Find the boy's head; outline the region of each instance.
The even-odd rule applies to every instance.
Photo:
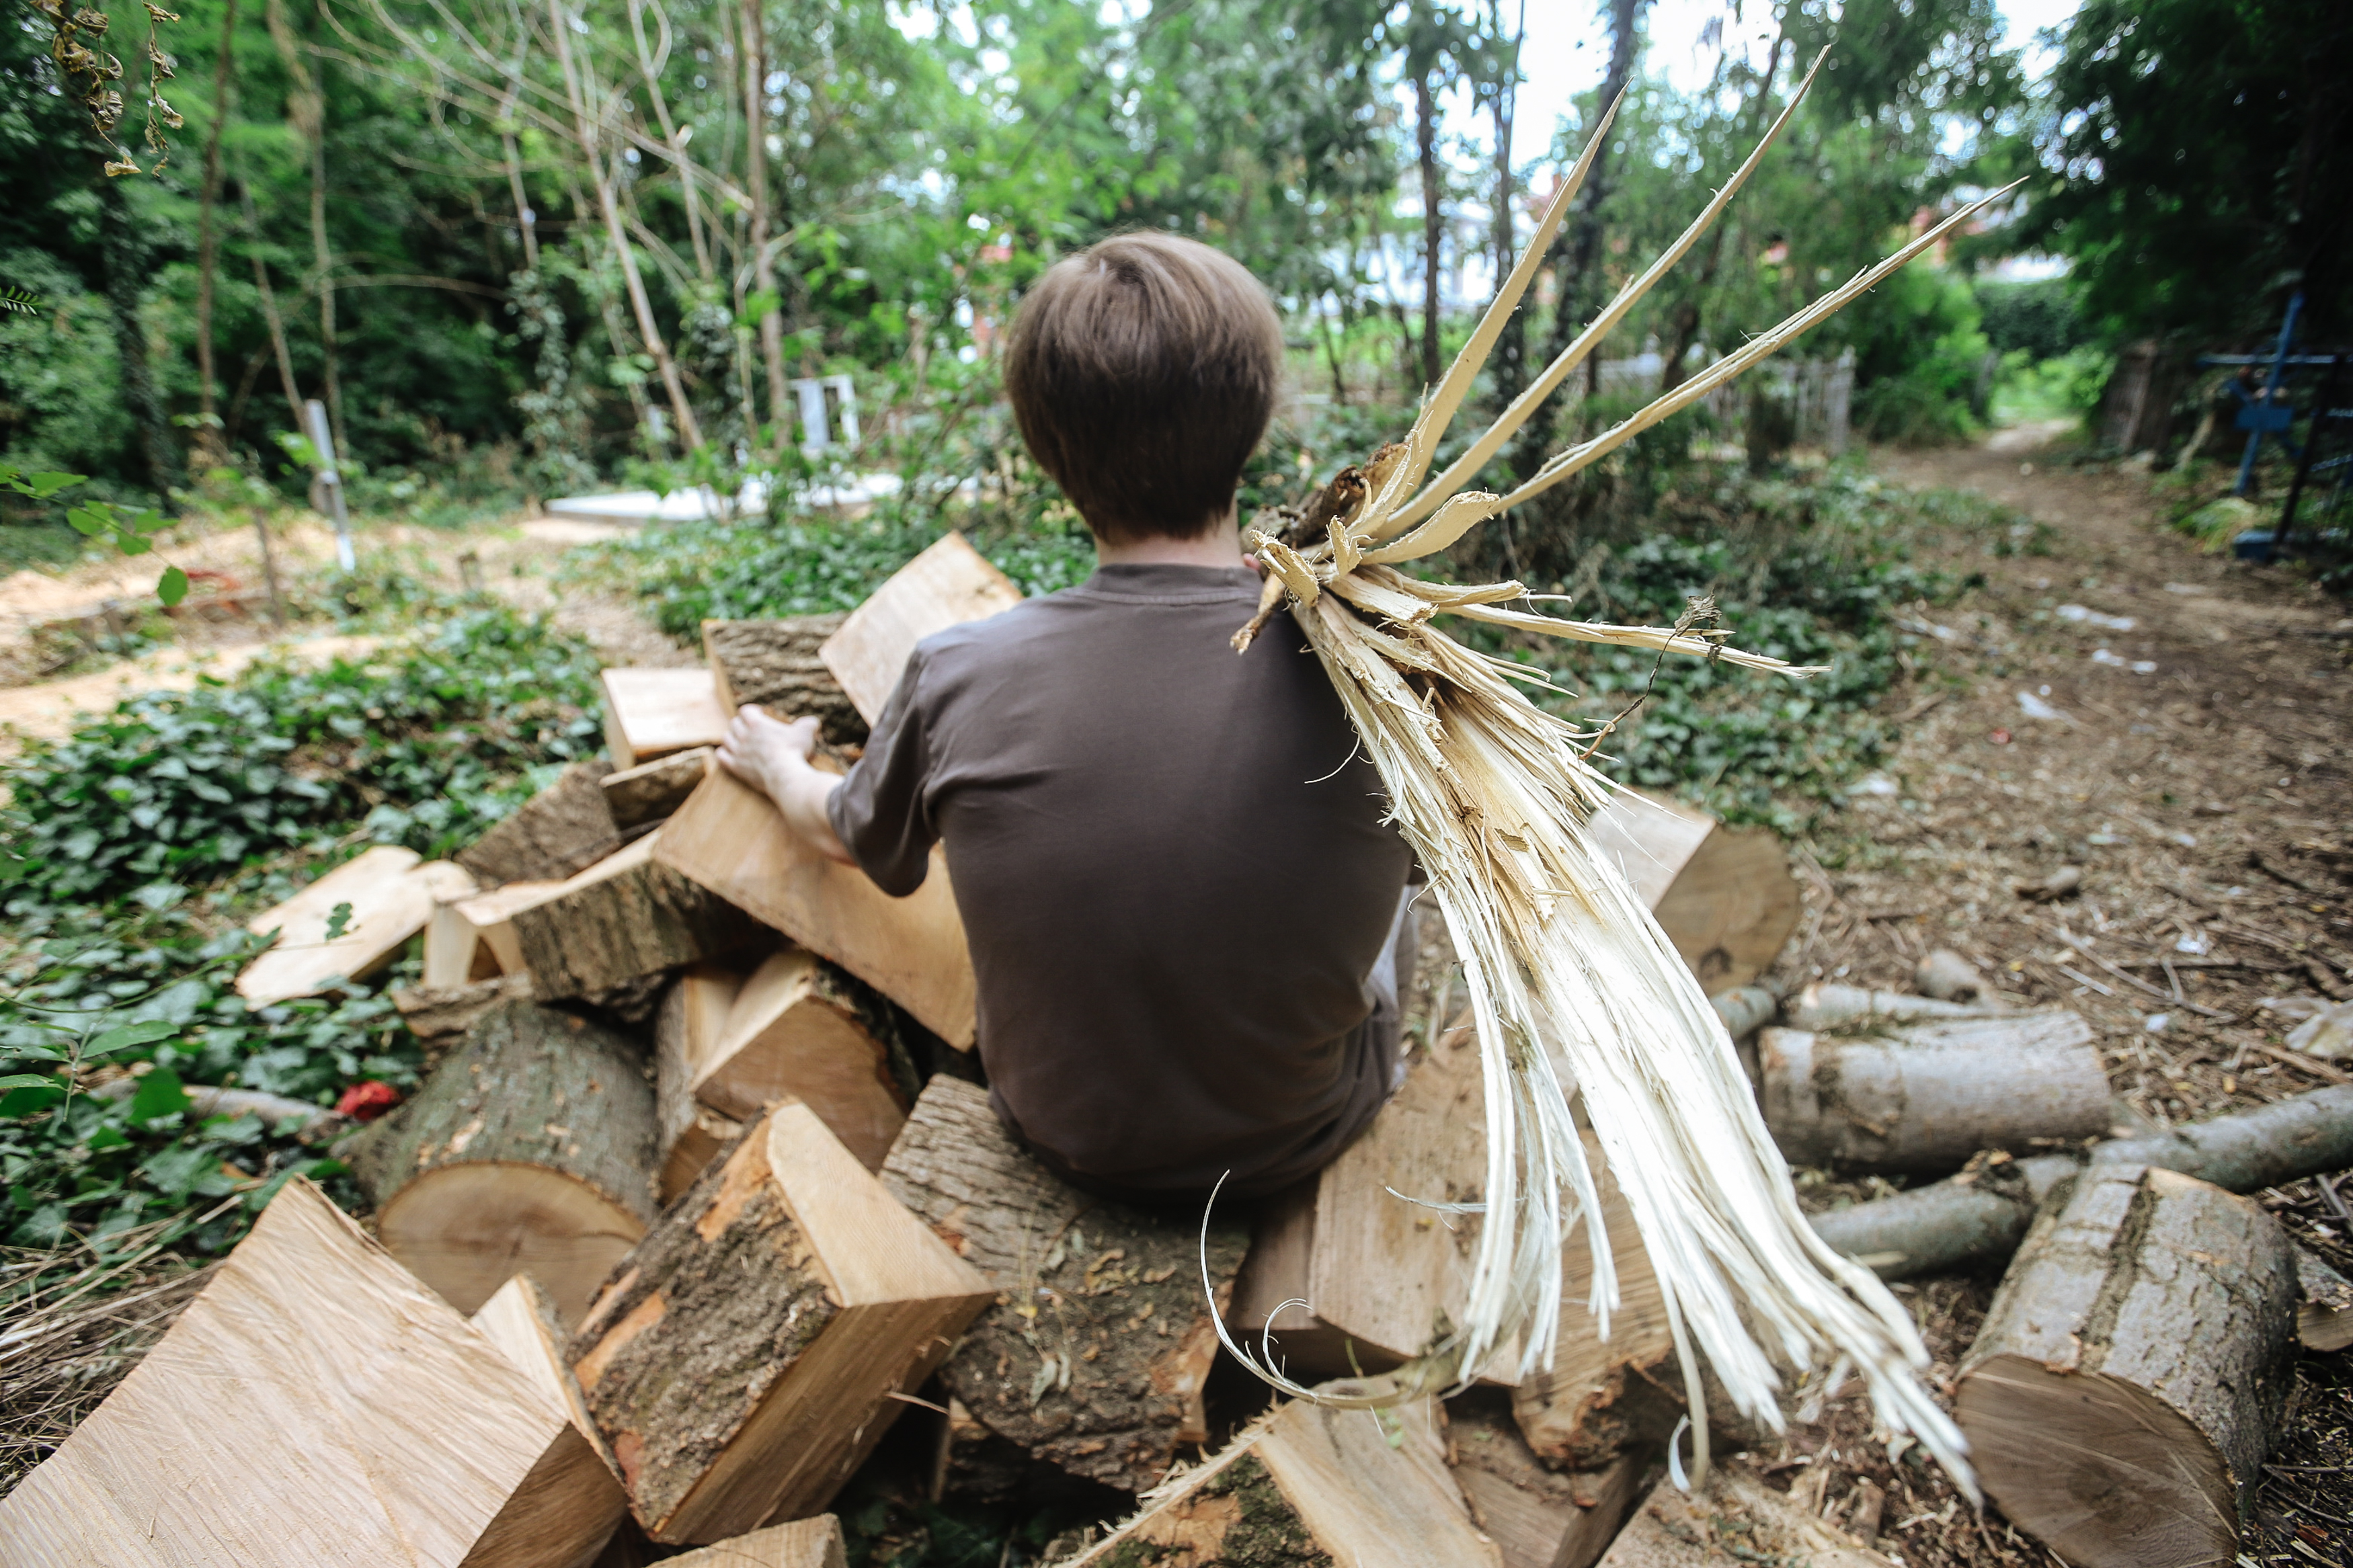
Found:
[[[1050,268],[1026,296],[1008,336],[1004,376],[1017,423],[1033,456],[1060,486],[1095,532],[1106,540],[1198,537],[1230,507],[1242,468],[1264,433],[1277,398],[1282,370],[1282,326],[1265,289],[1239,263],[1203,244],[1169,235],[1138,233],[1107,239]]]

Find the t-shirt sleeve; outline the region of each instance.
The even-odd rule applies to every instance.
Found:
[[[873,882],[894,898],[913,894],[926,879],[930,848],[940,837],[930,816],[925,788],[931,770],[928,726],[921,694],[925,658],[920,647],[911,658],[900,681],[873,728],[863,753],[828,799],[828,816],[839,839]]]

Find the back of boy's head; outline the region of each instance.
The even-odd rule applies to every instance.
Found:
[[[1238,263],[1206,245],[1170,235],[1139,233],[1109,238],[1050,268],[1026,296],[1008,336],[1004,376],[1017,423],[1034,458],[1059,484],[1095,532],[1107,540],[1199,537],[1230,507],[1243,466],[1265,433],[1283,374],[1282,326],[1265,289]]]

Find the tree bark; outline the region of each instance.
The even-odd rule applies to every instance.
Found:
[[[217,381],[213,329],[218,258],[217,209],[221,178],[221,142],[230,103],[231,71],[237,10],[237,0],[226,0],[215,69],[212,121],[206,134],[200,195],[196,325],[200,425],[196,443],[207,466],[227,460],[217,406]]]
[[[2230,1562],[2292,1380],[2296,1273],[2292,1245],[2259,1204],[2165,1169],[2100,1165],[2054,1189],[2012,1265],[1957,1377],[1957,1414],[1985,1488],[2009,1516],[2070,1562],[2097,1568],[2152,1568]]]
[[[766,620],[707,620],[702,623],[703,647],[716,679],[721,710],[732,716],[743,703],[760,704],[780,718],[817,716],[824,740],[837,746],[861,745],[868,737],[868,724],[820,656],[820,649],[848,618],[847,612]]]
[[[607,808],[617,828],[625,831],[665,820],[681,805],[714,765],[715,749],[705,746],[670,753],[650,762],[607,773],[600,784]]]
[[[1423,206],[1423,235],[1425,245],[1420,361],[1424,396],[1436,388],[1442,372],[1440,336],[1440,277],[1442,223],[1440,181],[1436,155],[1435,105],[1430,69],[1426,67],[1415,79],[1417,119],[1417,153]]]
[[[343,1146],[356,1179],[378,1207],[378,1231],[387,1248],[461,1311],[471,1313],[518,1269],[536,1274],[568,1322],[579,1320],[596,1286],[655,1219],[651,1177],[655,1149],[655,1105],[637,1046],[618,1034],[575,1016],[510,1001],[486,1013],[413,1100]]]
[[[702,887],[652,859],[659,831],[634,842],[567,882],[563,892],[512,913],[513,929],[523,963],[533,975],[536,995],[543,1002],[586,996],[687,964],[757,948],[769,940],[754,919]]]
[[[106,291],[116,341],[124,404],[132,419],[146,483],[167,515],[177,515],[177,505],[169,491],[183,477],[151,364],[142,302],[147,248],[141,243],[121,183],[110,179],[101,187],[101,226]]]
[[[766,55],[763,0],[743,0],[744,89],[746,126],[746,175],[750,207],[749,257],[756,288],[768,297],[768,307],[759,321],[759,333],[769,393],[769,416],[778,447],[790,442],[791,400],[785,374],[782,347],[782,301],[777,290],[771,245],[771,226],[766,171]]]
[[[264,263],[258,253],[249,258],[290,415],[290,428],[298,432],[303,428],[301,398],[292,365],[284,325]],[[239,191],[248,239],[258,243],[261,234],[249,184],[240,184]]]
[[[556,780],[454,858],[488,888],[510,882],[566,879],[620,848],[620,835],[600,783],[613,770],[608,760],[594,759],[570,764]]]
[[[2052,1009],[2001,1017],[1916,1026],[1884,1037],[1842,1037],[1783,1028],[1766,1029],[1758,1038],[1763,1116],[1781,1152],[1792,1164],[1920,1172],[1954,1170],[1983,1149],[2024,1152],[2035,1144],[2097,1139],[2111,1124],[2112,1092],[2089,1026],[2071,1010]]]
[[[1201,1293],[1203,1240],[1197,1224],[1092,1197],[1060,1181],[1013,1143],[978,1086],[939,1076],[929,1084],[883,1170],[883,1184],[959,1256],[987,1275],[999,1292],[941,1370],[954,1396],[987,1428],[1068,1473],[1138,1493],[1159,1482],[1182,1445],[1208,1439],[1202,1389],[1219,1346]],[[1246,1227],[1230,1220],[1208,1232],[1206,1267],[1221,1310],[1246,1247]]]
[[[1514,181],[1511,153],[1514,132],[1518,63],[1525,38],[1526,0],[1522,0],[1519,21],[1490,105],[1496,155],[1496,195],[1493,226],[1497,284],[1499,291],[1517,259],[1513,210]],[[1491,363],[1497,408],[1506,408],[1525,386],[1526,306],[1525,299],[1501,326]],[[1502,0],[1495,0],[1499,34]]]

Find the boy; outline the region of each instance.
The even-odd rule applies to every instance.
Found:
[[[1093,531],[1100,567],[1084,584],[930,637],[917,647],[860,762],[841,779],[809,766],[815,721],[783,723],[747,705],[731,723],[720,762],[772,797],[794,830],[899,897],[921,885],[932,843],[943,840],[978,984],[978,1047],[998,1115],[1045,1163],[1081,1186],[1140,1202],[1194,1202],[1225,1176],[1228,1197],[1272,1193],[1328,1163],[1371,1120],[1397,1076],[1398,989],[1409,973],[1413,933],[1404,895],[1411,858],[1325,673],[1282,620],[1240,656],[1228,640],[1253,614],[1260,584],[1240,552],[1234,493],[1277,399],[1283,341],[1271,300],[1244,268],[1208,246],[1142,233],[1107,240],[1050,268],[1024,300],[1007,343],[1006,385],[1023,438]]]

